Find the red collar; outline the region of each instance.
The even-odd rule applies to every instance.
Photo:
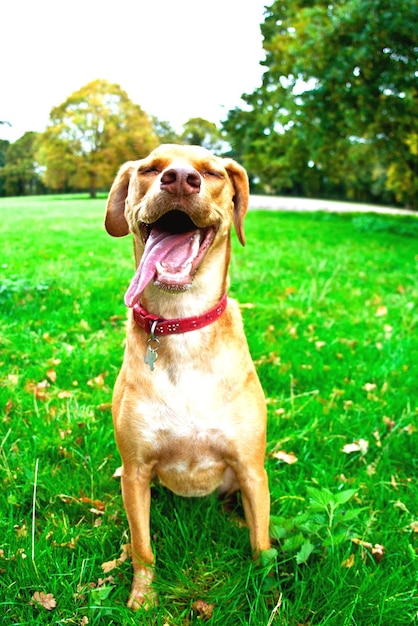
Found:
[[[183,333],[202,328],[212,323],[218,319],[226,309],[227,303],[227,294],[225,293],[219,303],[209,311],[201,315],[184,318],[167,319],[158,317],[148,313],[138,302],[133,308],[133,316],[136,324],[146,331],[147,333],[151,333],[152,328],[155,322],[157,323],[153,330],[153,335],[166,335]]]

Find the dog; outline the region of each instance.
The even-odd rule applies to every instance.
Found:
[[[228,271],[231,252],[230,234],[233,224],[240,243],[245,246],[243,221],[248,207],[249,186],[246,171],[233,159],[216,157],[200,146],[161,145],[145,158],[122,165],[110,189],[106,207],[105,228],[115,238],[133,234],[136,272],[125,295],[125,303],[130,308],[123,364],[115,385],[112,406],[115,435],[122,460],[122,494],[130,529],[133,570],[133,581],[127,606],[134,609],[150,607],[158,601],[153,587],[154,559],[150,538],[150,485],[155,478],[176,494],[188,497],[204,496],[216,490],[222,495],[240,490],[254,558],[269,547],[269,493],[264,461],[266,441],[266,415],[265,398],[250,356],[237,301],[226,297],[229,282]]]

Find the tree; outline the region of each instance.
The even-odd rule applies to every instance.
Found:
[[[242,96],[249,106],[247,111],[231,110],[225,125],[234,146],[244,154],[250,154],[249,162],[259,176],[263,177],[263,166],[268,162],[273,170],[273,187],[282,188],[283,175],[293,181],[305,177],[304,184],[309,185],[312,175],[319,180],[321,189],[350,192],[346,179],[350,177],[351,195],[364,194],[364,179],[358,191],[352,175],[356,160],[350,161],[351,156],[368,155],[364,160],[371,188],[377,171],[385,171],[385,184],[388,190],[396,191],[398,199],[411,207],[418,194],[418,164],[415,145],[418,133],[417,101],[418,33],[412,25],[418,22],[418,5],[414,0],[276,0],[267,10],[262,30],[266,54],[263,84],[252,94]],[[297,152],[304,163],[288,162],[288,150]],[[261,149],[267,156],[254,158],[254,151]]]
[[[160,143],[168,144],[180,142],[180,138],[169,122],[164,120],[160,120],[156,117],[152,117],[154,131]]]
[[[39,193],[44,190],[41,181],[39,167],[36,161],[35,155],[37,138],[38,134],[31,131],[26,133],[15,142],[9,145],[6,151],[4,161],[4,166],[0,171],[0,175],[4,182],[4,187],[5,195],[26,195]]]
[[[40,138],[38,156],[39,162],[45,167],[44,180],[47,185],[55,189],[89,189],[91,197],[95,197],[96,189],[109,186],[120,164],[125,161],[143,157],[158,144],[150,119],[140,106],[133,103],[119,85],[111,84],[104,80],[94,80],[69,96],[66,101],[51,111],[49,125]]]
[[[0,139],[0,196],[5,195],[5,181],[3,173],[4,173],[4,166],[6,162],[6,156],[7,150],[10,144],[9,140]]]
[[[216,125],[216,124],[205,119],[199,117],[195,118],[190,118],[183,126],[183,132],[180,137],[182,143],[190,145],[199,145],[215,153],[221,153],[225,148],[225,144],[221,132]]]

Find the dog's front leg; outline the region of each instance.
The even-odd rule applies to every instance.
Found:
[[[150,510],[151,492],[150,488],[151,468],[143,468],[139,470],[136,466],[128,468],[124,466],[122,474],[122,494],[130,528],[133,571],[133,580],[128,603],[129,608],[136,610],[142,606],[146,608],[152,607],[157,601],[156,595],[152,588],[154,557],[151,546],[150,535]]]
[[[250,541],[254,557],[258,557],[261,551],[266,550],[270,548],[269,526],[270,512],[270,500],[267,475],[264,466],[257,467],[247,466],[237,473],[246,520],[249,528],[250,537]]]

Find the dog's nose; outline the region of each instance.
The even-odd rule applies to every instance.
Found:
[[[170,193],[178,195],[189,195],[199,193],[201,185],[201,178],[198,172],[194,168],[180,167],[173,167],[164,171],[161,178],[160,188]]]

